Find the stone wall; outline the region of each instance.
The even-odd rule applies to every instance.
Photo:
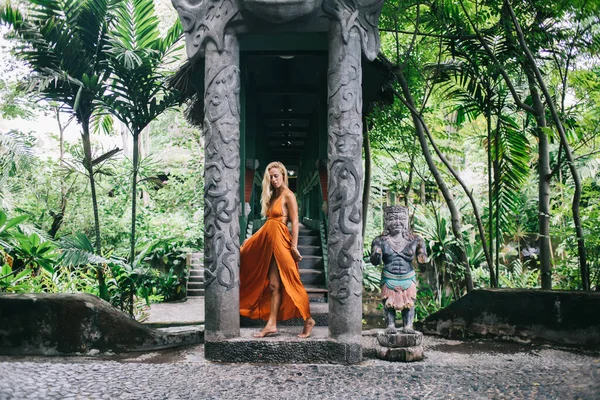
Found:
[[[487,337],[515,340],[534,341],[545,341],[562,345],[570,345],[600,348],[600,292],[551,291],[518,289],[489,289],[487,290],[474,290],[448,307],[430,316],[418,324],[418,329],[427,334],[439,335],[450,338]]]
[[[145,351],[198,343],[202,342],[204,333],[199,330],[175,333],[168,333],[146,327],[139,323],[101,299],[89,294],[0,294],[0,355],[49,355],[72,354],[91,354],[102,352]]]

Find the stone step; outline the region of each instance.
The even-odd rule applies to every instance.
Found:
[[[317,326],[328,326],[328,304],[320,302],[311,302],[310,305],[311,316],[315,321]],[[242,316],[240,319],[240,327],[255,327],[259,328],[264,327],[266,321],[252,319]],[[283,321],[278,321],[277,326],[302,326],[304,322],[301,318],[294,318],[294,319]]]
[[[305,286],[309,299],[310,303],[326,303],[328,296],[328,291],[323,284],[318,286]]]
[[[320,236],[299,236],[298,241],[298,245],[301,246],[320,246]]]
[[[205,290],[203,289],[190,289],[188,288],[187,292],[187,296],[191,297],[204,296],[205,292]]]
[[[313,269],[299,269],[301,282],[305,285],[312,286],[317,286],[325,284],[325,275],[323,270]]]
[[[204,277],[202,276],[190,276],[188,280],[189,283],[204,283]]]
[[[299,231],[299,236],[320,236],[320,232],[318,230],[314,230],[305,228],[300,228]]]
[[[204,282],[198,283],[192,282],[188,282],[188,291],[191,289],[204,289]]]
[[[188,254],[188,258],[193,261],[196,260],[202,260],[203,258],[203,253],[199,252],[195,252],[197,253],[192,253]]]
[[[204,270],[203,268],[201,269],[191,269],[190,272],[190,277],[194,277],[198,276],[203,277],[204,275]]]
[[[321,246],[315,245],[314,246],[310,245],[298,245],[298,249],[300,253],[303,257],[306,256],[316,255],[320,256],[322,252],[322,250]]]
[[[313,256],[303,255],[303,257],[301,261],[299,261],[299,268],[302,269],[317,269],[322,270],[324,269],[323,262],[323,257],[319,256]]]

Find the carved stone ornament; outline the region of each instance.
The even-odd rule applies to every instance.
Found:
[[[269,22],[276,23],[285,23],[299,18],[311,13],[322,5],[323,0],[241,0],[242,7],[258,17]]]
[[[236,288],[239,284],[237,271],[239,267],[239,179],[240,169],[239,142],[240,108],[239,104],[240,82],[240,72],[237,66],[239,53],[234,35],[226,35],[226,49],[220,52],[209,45],[206,51],[206,62],[205,119],[204,123],[205,141],[205,188],[204,192],[205,206],[205,279],[207,290],[216,281],[220,286],[229,290]]]
[[[329,34],[328,107],[328,169],[329,173],[328,194],[328,253],[329,275],[329,330],[331,337],[354,341],[360,339],[362,326],[362,247],[362,194],[363,179],[361,157],[362,145],[362,104],[361,39],[358,31],[353,30],[346,42],[343,38],[343,24],[333,22]]]
[[[185,39],[188,59],[192,59],[204,53],[204,48],[207,41],[212,40],[220,52],[224,47],[224,38],[227,25],[239,16],[239,9],[236,0],[172,0],[172,4],[178,13],[185,33]]]
[[[323,8],[325,12],[340,22],[342,27],[342,34],[344,42],[348,42],[352,29],[357,29],[360,35],[364,55],[371,61],[376,58],[380,48],[380,43],[378,27],[378,23],[384,0],[324,0]]]

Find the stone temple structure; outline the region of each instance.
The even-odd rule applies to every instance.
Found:
[[[294,353],[294,361],[324,361],[355,364],[362,359],[361,335],[362,311],[362,199],[363,177],[361,154],[363,142],[363,116],[367,106],[381,97],[383,72],[373,63],[380,48],[378,26],[383,0],[171,0],[183,25],[189,62],[186,71],[198,101],[196,119],[201,120],[205,141],[205,278],[206,286],[205,349],[207,359],[226,361],[251,361],[258,356],[269,360],[268,353]],[[244,340],[240,332],[239,299],[239,245],[251,227],[260,190],[256,179],[259,168],[273,160],[283,161],[292,174],[291,187],[298,195],[301,222],[308,226],[325,227],[326,251],[323,255],[329,308],[327,339],[290,343]],[[252,355],[240,359],[242,353]],[[364,98],[371,91],[370,99]]]

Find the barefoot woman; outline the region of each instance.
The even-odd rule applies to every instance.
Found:
[[[308,295],[300,280],[298,263],[302,258],[297,248],[299,228],[297,203],[294,195],[288,188],[287,170],[281,162],[272,162],[266,168],[262,184],[261,207],[261,214],[267,217],[266,223],[253,235],[245,241],[240,250],[241,259],[240,268],[240,314],[251,318],[267,320],[266,327],[254,337],[263,337],[277,333],[277,321],[300,317],[305,320],[303,332],[297,337],[308,338],[316,322],[310,316]],[[289,220],[292,224],[292,234],[290,235],[287,226]]]

